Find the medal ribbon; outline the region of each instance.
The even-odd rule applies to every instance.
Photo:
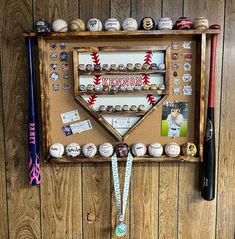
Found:
[[[118,218],[121,223],[124,220],[127,202],[128,198],[130,181],[132,168],[132,162],[133,158],[130,152],[127,157],[126,169],[123,193],[123,203],[121,206],[121,197],[120,188],[119,177],[118,168],[117,157],[116,152],[112,157],[112,169],[114,185],[115,195],[116,199],[116,203],[118,214]]]

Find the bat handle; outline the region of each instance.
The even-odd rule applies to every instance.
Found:
[[[37,121],[37,111],[35,97],[36,99],[35,91],[34,74],[33,53],[33,41],[32,37],[28,37],[26,40],[28,55],[28,68],[29,86],[29,90],[28,95],[29,93],[28,110],[28,152],[29,174],[29,184],[32,185],[39,185],[41,181],[40,170],[40,158],[39,151],[40,153],[39,144],[39,135]]]

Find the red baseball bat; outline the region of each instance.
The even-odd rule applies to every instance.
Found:
[[[204,145],[203,154],[203,179],[201,195],[204,200],[210,201],[215,198],[215,179],[216,163],[215,146],[214,123],[214,93],[215,75],[216,55],[216,51],[218,38],[218,34],[213,34],[211,40],[211,50],[210,67],[209,90],[209,96],[207,113],[206,130]],[[220,29],[220,25],[212,25],[209,29]]]

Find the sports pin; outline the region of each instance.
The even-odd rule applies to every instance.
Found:
[[[172,53],[172,60],[178,60],[179,56],[179,53]]]
[[[182,53],[182,55],[186,61],[191,61],[192,59],[192,53]]]
[[[52,84],[53,91],[55,92],[59,91],[59,84]]]
[[[186,49],[191,49],[191,41],[184,41],[183,44],[183,48]]]
[[[180,64],[176,62],[172,62],[172,70],[177,71],[178,70],[180,65],[178,65]]]
[[[182,76],[182,80],[185,82],[191,82],[192,79],[192,75],[190,74],[185,74]]]
[[[50,53],[50,56],[49,56],[51,60],[55,61],[57,58],[57,54],[54,52]]]
[[[57,46],[57,44],[53,42],[51,43],[49,44],[51,45],[49,45],[52,50],[55,50]]]
[[[174,86],[179,86],[180,80],[181,79],[173,79],[173,82]]]
[[[50,65],[51,70],[56,71],[57,67],[57,64],[53,64],[55,63],[51,64]]]
[[[177,96],[180,95],[180,90],[181,92],[180,88],[176,87],[178,88],[173,88],[173,94]]]
[[[61,49],[62,50],[63,50],[67,47],[67,43],[63,42],[62,41],[59,45]]]
[[[185,96],[189,95],[192,95],[192,86],[190,85],[186,85],[185,87],[184,85],[183,91],[183,95],[187,95]]]
[[[56,72],[54,72],[50,74],[50,76],[51,80],[55,81],[59,79],[59,74]]]
[[[61,52],[60,55],[60,60],[62,61],[66,61],[67,63],[68,59],[68,53],[66,52]]]
[[[66,90],[72,89],[71,88],[71,84],[69,83],[64,83],[63,85],[63,89]]]
[[[187,71],[191,71],[191,64],[189,63],[184,63],[184,70]]]
[[[179,42],[172,42],[171,46],[172,50],[178,50],[179,48]]]

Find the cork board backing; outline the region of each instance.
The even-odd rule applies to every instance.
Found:
[[[98,123],[96,119],[75,100],[73,89],[73,65],[72,54],[73,48],[84,47],[113,47],[111,46],[122,47],[125,43],[125,47],[140,46],[146,47],[157,46],[171,46],[173,41],[179,42],[179,50],[171,50],[171,53],[176,52],[180,55],[177,61],[180,65],[177,78],[173,76],[172,59],[168,65],[170,66],[169,73],[170,77],[168,81],[168,94],[164,101],[188,102],[189,106],[188,117],[188,132],[187,137],[171,138],[161,136],[162,105],[158,106],[151,114],[147,116],[141,124],[132,131],[125,141],[130,145],[139,142],[145,143],[147,145],[154,142],[158,142],[164,145],[173,141],[181,145],[187,142],[194,142],[198,147],[199,141],[199,137],[203,133],[199,131],[199,123],[205,115],[201,114],[199,115],[202,98],[198,92],[200,88],[200,82],[199,78],[200,74],[200,50],[196,39],[184,36],[184,38],[169,39],[143,38],[132,38],[124,41],[115,39],[92,39],[84,41],[78,39],[75,41],[66,40],[62,41],[54,40],[44,40],[43,37],[39,38],[40,66],[40,70],[41,74],[40,79],[41,88],[42,110],[43,145],[46,156],[50,145],[57,142],[61,143],[65,145],[72,142],[76,142],[81,145],[89,142],[93,142],[97,145],[107,142],[109,142],[115,145],[118,141],[103,127]],[[89,119],[92,125],[92,130],[69,136],[65,136],[62,128],[63,125],[59,114],[78,109],[81,121]],[[192,53],[191,67],[192,83],[192,96],[179,95],[177,96],[173,95],[173,78],[181,79],[184,74],[183,64],[186,63],[182,54],[188,52]],[[65,51],[68,53],[69,79],[63,79],[64,73],[61,68],[62,63],[59,58],[61,51]],[[56,83],[49,78],[52,72],[50,66],[53,63],[57,64],[57,72],[60,77],[56,82],[59,86],[59,91],[53,91],[53,84]],[[183,49],[184,41],[191,41],[191,49]],[[57,53],[57,59],[53,60],[49,57],[52,52]],[[71,88],[66,90],[63,89],[63,83],[71,84]],[[62,42],[67,44],[66,48],[62,50],[60,46]],[[56,42],[56,49],[51,49],[50,44]]]

